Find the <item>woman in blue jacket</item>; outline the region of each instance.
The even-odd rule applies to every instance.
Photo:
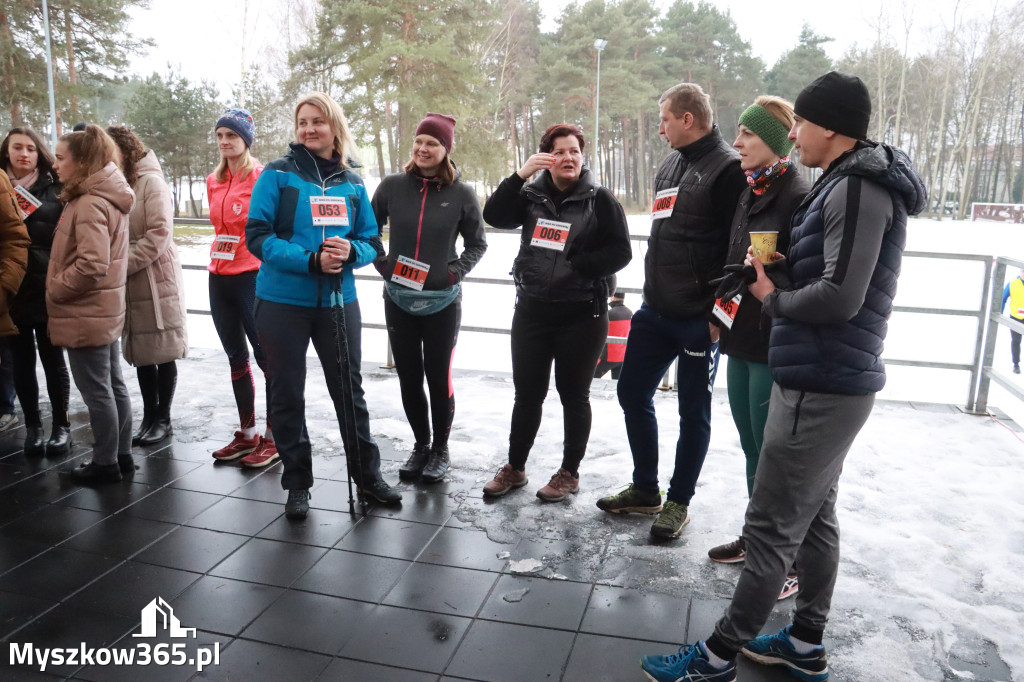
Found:
[[[377,224],[362,179],[351,170],[354,145],[341,107],[325,93],[313,93],[298,101],[295,111],[296,139],[285,156],[268,164],[254,186],[246,229],[247,248],[262,262],[256,285],[255,323],[269,362],[270,410],[278,451],[284,464],[282,487],[287,490],[286,517],[305,518],[309,508],[309,490],[313,482],[311,448],[304,417],[305,354],[311,340],[321,363],[341,428],[350,474],[362,494],[388,505],[401,502],[401,494],[381,479],[379,450],[370,433],[369,416],[361,383],[361,319],[352,269],[369,264],[382,253]],[[352,433],[342,408],[345,398],[331,306],[341,296],[347,333],[347,360],[356,433]]]

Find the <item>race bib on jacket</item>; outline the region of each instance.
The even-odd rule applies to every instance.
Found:
[[[678,186],[673,188],[664,190],[657,193],[652,207],[652,219],[667,218],[672,214],[679,190]]]
[[[349,219],[347,205],[344,197],[323,196],[317,197],[310,197],[310,202],[313,225],[322,226],[349,226]]]
[[[740,304],[743,296],[738,294],[728,301],[723,303],[721,299],[716,299],[713,310],[714,315],[728,330],[732,327]]]
[[[226,260],[230,261],[234,259],[240,240],[240,236],[226,235],[216,235],[211,253],[211,259]]]
[[[391,277],[391,282],[414,289],[418,291],[422,291],[426,278],[430,268],[430,265],[405,256],[399,256],[393,273]]]
[[[546,219],[538,219],[532,236],[531,245],[547,249],[559,251],[563,251],[565,247],[571,226],[571,223],[555,221]]]
[[[41,206],[41,202],[36,198],[26,189],[19,185],[14,187],[15,193],[15,198],[22,215],[22,220],[24,220]]]

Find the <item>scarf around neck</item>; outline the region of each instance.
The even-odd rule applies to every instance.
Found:
[[[783,175],[790,166],[791,162],[788,156],[781,158],[772,165],[755,170],[745,172],[748,184],[751,188],[755,195],[760,196],[764,194],[773,183],[775,179]]]

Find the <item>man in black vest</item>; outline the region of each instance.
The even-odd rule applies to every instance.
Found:
[[[683,83],[667,90],[660,99],[661,133],[674,151],[665,158],[656,176],[652,226],[645,261],[644,303],[634,316],[617,389],[634,463],[633,482],[624,492],[600,499],[596,506],[611,513],[658,513],[650,533],[661,538],[676,538],[689,520],[688,510],[710,441],[711,390],[718,362],[717,327],[710,324],[715,287],[708,283],[722,274],[729,242],[730,224],[739,197],[747,185],[738,154],[722,138],[713,120],[709,98],[697,84]],[[675,451],[675,464],[666,502],[662,508],[658,476],[658,429],[653,402],[654,391],[673,361],[677,361],[677,380],[680,432]]]
[[[773,319],[768,357],[774,383],[756,478],[745,519],[746,560],[731,603],[706,642],[683,647],[681,655],[643,657],[642,666],[651,680],[701,679],[707,682],[730,682],[736,679],[735,655],[740,651],[758,663],[784,666],[793,675],[808,682],[828,680],[827,658],[822,640],[839,567],[839,533],[835,505],[842,464],[886,379],[880,356],[899,275],[908,219],[926,206],[926,192],[919,176],[902,150],[866,140],[872,102],[861,79],[832,71],[805,88],[795,102],[796,121],[790,133],[802,164],[824,170],[793,216],[790,248],[786,258],[794,289],[777,291],[758,260],[748,256],[758,275],[748,289]],[[795,564],[801,586],[792,625],[773,635],[757,636],[770,615],[789,568]]]

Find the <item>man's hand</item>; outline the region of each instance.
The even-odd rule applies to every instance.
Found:
[[[757,273],[757,279],[748,285],[748,291],[752,295],[759,301],[763,301],[766,296],[776,289],[774,283],[769,279],[764,270],[764,267],[760,260],[749,254],[745,260],[745,264],[752,265]]]

